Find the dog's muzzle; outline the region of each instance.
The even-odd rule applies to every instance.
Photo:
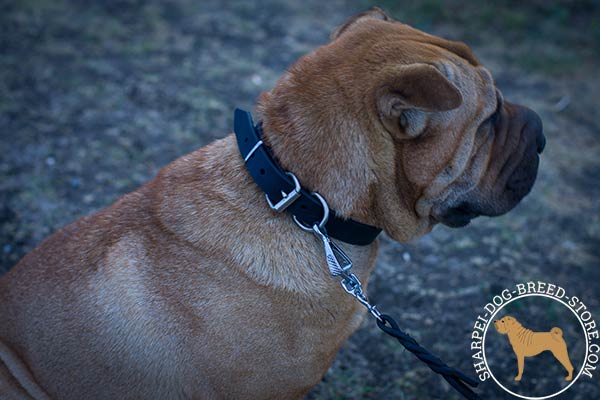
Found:
[[[505,102],[503,109],[495,125],[495,137],[490,162],[479,183],[470,191],[462,195],[458,200],[434,217],[434,219],[450,227],[461,227],[466,225],[474,218],[481,215],[496,216],[506,213],[517,205],[531,190],[535,181],[539,164],[539,156],[545,148],[546,140],[543,131],[541,119],[534,111],[522,106]]]

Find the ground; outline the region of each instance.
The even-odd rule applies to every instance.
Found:
[[[150,1],[116,0],[96,2],[53,0],[2,1],[0,8],[0,273],[7,270],[55,229],[106,206],[121,195],[135,189],[171,160],[230,132],[234,107],[251,109],[260,92],[268,89],[295,59],[328,40],[328,32],[350,15],[376,4],[366,1],[192,1]],[[533,107],[542,117],[548,142],[537,182],[531,194],[512,213],[495,219],[480,218],[460,231],[441,227],[414,243],[398,244],[384,237],[376,270],[369,287],[370,296],[385,312],[395,316],[405,330],[452,365],[474,375],[469,341],[475,319],[492,296],[520,281],[537,280],[557,283],[583,300],[596,317],[600,317],[599,264],[600,242],[600,124],[596,116],[600,86],[600,6],[595,1],[527,2],[505,0],[493,3],[428,0],[420,2],[379,2],[393,17],[439,36],[468,42],[492,73],[507,99]],[[309,394],[308,399],[458,399],[447,384],[367,320],[343,348],[321,383]],[[597,371],[594,380],[582,378],[559,399],[600,399]],[[488,380],[479,390],[485,399],[503,399],[509,396]],[[542,313],[553,314],[553,307],[539,306]],[[505,363],[516,369],[510,356]],[[541,362],[553,363],[551,356]]]

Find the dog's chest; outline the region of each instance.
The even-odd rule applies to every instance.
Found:
[[[209,387],[217,398],[298,398],[304,395],[308,389],[320,381],[342,344],[359,325],[364,313],[359,304],[349,297],[345,300],[343,291],[338,294],[342,299],[325,298],[309,301],[305,298],[283,293],[245,288],[243,298],[230,298],[233,310],[229,310],[231,317],[210,321],[212,312],[207,313],[197,331],[194,345],[193,386],[204,391]]]

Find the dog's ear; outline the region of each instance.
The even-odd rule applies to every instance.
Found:
[[[453,110],[462,104],[462,96],[458,88],[435,67],[428,64],[418,63],[387,68],[382,73],[381,85],[375,90],[376,104],[381,120],[385,127],[390,133],[399,137],[417,137],[425,127],[423,111],[428,112],[437,112]]]
[[[377,7],[373,7],[373,8],[349,18],[344,24],[338,27],[332,32],[330,36],[332,40],[334,40],[351,27],[358,23],[362,22],[369,19],[375,19],[387,21],[391,21],[393,19],[387,15],[383,10]]]

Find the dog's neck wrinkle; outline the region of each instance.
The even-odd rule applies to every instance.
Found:
[[[268,206],[263,193],[250,176],[239,153],[235,136],[232,134],[176,161],[196,164],[194,174],[188,177],[171,176],[167,170],[159,179],[170,181],[170,189],[161,201],[159,212],[164,225],[210,258],[220,257],[217,261],[240,272],[254,280],[257,284],[312,295],[331,292],[331,284],[338,285],[329,275],[320,241],[313,235],[298,228],[288,213],[274,213]],[[376,253],[377,243],[367,246],[355,246],[343,243],[342,245],[356,265],[354,272],[366,280],[371,270]],[[186,196],[185,205],[189,217],[181,222],[181,196]],[[217,215],[213,212],[217,209],[222,210]],[[232,247],[231,236],[236,239]],[[230,247],[224,247],[221,243],[228,243]]]
[[[526,338],[529,343],[531,340],[531,336],[534,332],[529,329],[528,329],[521,325],[519,325],[514,334],[509,334],[509,340],[512,344],[514,338],[514,340],[519,340],[523,341]]]

